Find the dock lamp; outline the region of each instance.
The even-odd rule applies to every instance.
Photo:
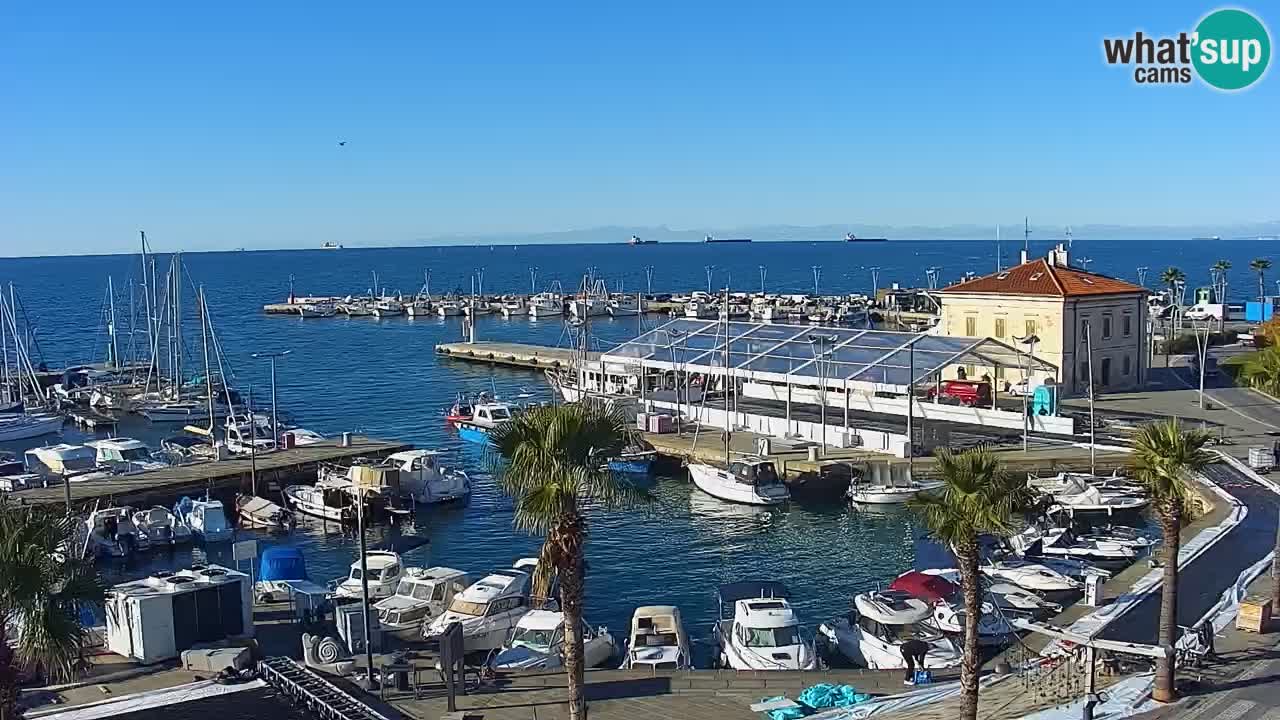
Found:
[[[809,334],[808,339],[814,352],[814,360],[818,367],[820,387],[820,420],[822,427],[821,437],[822,441],[822,453],[825,457],[827,444],[826,435],[827,386],[825,372],[824,357],[828,351],[823,349],[824,347],[831,348],[838,339],[838,335],[833,334],[829,335]]]
[[[1031,366],[1034,355],[1035,344],[1041,341],[1036,334],[1032,333],[1024,337],[1014,337],[1013,339],[1019,343],[1028,346],[1026,368],[1024,375],[1025,388],[1023,392],[1023,418],[1024,424],[1023,447],[1024,453],[1029,452],[1029,434],[1030,430],[1029,415],[1029,399],[1031,388]]]
[[[276,378],[276,360],[291,354],[292,350],[274,352],[260,352],[252,353],[251,357],[255,359],[268,359],[270,363],[272,418],[273,449],[278,447],[280,433],[278,421],[277,389]],[[252,407],[249,413],[252,420]],[[256,429],[254,435],[256,440]]]

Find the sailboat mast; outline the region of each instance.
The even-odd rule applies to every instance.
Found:
[[[120,359],[116,326],[116,315],[115,308],[113,278],[108,275],[108,288],[109,324],[108,329],[110,341],[110,359],[109,366],[117,370],[120,366]]]
[[[3,302],[3,296],[0,294],[0,354],[3,354],[3,379],[6,396],[12,392],[8,345],[7,315],[8,311]],[[21,392],[16,393],[20,396]],[[12,400],[16,398],[8,398]]]
[[[209,422],[209,436],[212,444],[216,444],[216,438],[214,434],[215,419],[214,410],[214,397],[209,359],[209,339],[208,335],[209,319],[203,284],[199,289],[199,301],[206,386],[208,416]]]
[[[726,424],[724,436],[725,440],[725,457],[726,467],[730,462],[730,452],[732,425],[730,417],[730,383],[731,379],[729,343],[729,290],[727,285],[723,293],[722,310],[724,319],[725,341],[723,356],[725,373],[723,388],[724,396],[724,408]]]
[[[175,255],[173,272],[175,289],[174,297],[175,355],[175,391],[177,400],[181,400],[183,380],[182,369],[183,342],[182,329],[181,300],[181,273],[182,267],[179,253]]]

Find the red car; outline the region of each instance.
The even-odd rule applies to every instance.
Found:
[[[936,401],[945,404],[957,404],[967,406],[973,406],[992,407],[991,387],[987,382],[962,380],[950,380],[941,382],[941,390],[940,394],[937,386],[930,386],[926,392],[927,400]]]

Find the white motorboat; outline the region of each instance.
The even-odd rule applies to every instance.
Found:
[[[175,505],[173,513],[181,523],[185,524],[194,538],[206,543],[226,542],[232,539],[235,531],[228,521],[222,502],[207,498],[194,500],[185,496]]]
[[[1100,514],[1113,515],[1117,513],[1134,513],[1143,509],[1150,503],[1146,497],[1125,492],[1103,491],[1094,486],[1085,485],[1076,492],[1053,495],[1053,505],[1048,509],[1048,513],[1065,512],[1070,515],[1085,514]]]
[[[144,404],[139,411],[144,417],[153,422],[182,422],[207,420],[209,416],[209,405],[207,401],[157,401]],[[228,416],[228,408],[225,402],[218,401],[213,404],[213,414],[215,418],[222,418]]]
[[[932,608],[924,601],[899,591],[877,591],[856,595],[853,608],[847,616],[821,625],[818,632],[847,659],[869,669],[894,670],[906,668],[900,645],[909,640],[918,639],[929,645],[924,664],[925,669],[949,668],[960,664],[962,656],[954,642],[931,624]]]
[[[463,470],[447,468],[440,464],[441,452],[431,450],[412,450],[395,453],[387,457],[383,464],[399,470],[399,485],[401,495],[414,503],[429,504],[449,502],[466,498],[471,493],[471,480]]]
[[[367,569],[368,598],[373,601],[391,597],[394,593],[404,572],[400,557],[397,553],[389,551],[367,551],[365,555],[365,565]],[[340,598],[363,599],[363,587],[361,563],[359,558],[351,563],[348,576],[336,584],[334,595]]]
[[[886,505],[903,504],[925,491],[939,486],[939,483],[922,483],[915,481],[911,481],[898,484],[881,484],[856,480],[850,484],[845,496],[852,502],[858,504]]]
[[[132,520],[133,510],[127,506],[94,510],[85,520],[87,535],[85,554],[96,558],[123,557],[136,550],[143,549],[139,535]]]
[[[533,571],[536,566],[536,558],[519,560],[512,569],[495,571],[472,584],[456,595],[446,611],[422,628],[424,639],[438,638],[452,622],[461,623],[465,652],[489,651],[501,648],[509,632],[530,608],[530,595]]]
[[[236,500],[236,509],[242,525],[280,531],[288,530],[293,524],[294,520],[292,512],[271,501],[261,497],[247,494],[239,494]]]
[[[149,447],[142,441],[126,437],[120,437],[86,442],[86,446],[93,448],[96,453],[96,465],[110,468],[115,474],[121,474],[168,468],[168,463],[153,458],[153,454]]]
[[[405,310],[404,305],[395,300],[387,299],[383,299],[374,303],[371,310],[374,317],[378,318],[395,317],[400,316],[405,314]]]
[[[608,306],[608,312],[615,317],[624,316],[633,316],[641,314],[645,311],[645,305],[643,299],[640,295],[621,295],[609,301]]]
[[[803,636],[797,615],[789,602],[789,591],[780,583],[747,581],[722,585],[718,592],[720,616],[713,628],[713,638],[717,646],[717,665],[737,670],[812,670],[818,667],[817,656],[811,641]]]
[[[688,468],[692,480],[699,489],[712,496],[726,501],[757,505],[781,505],[790,499],[789,489],[778,476],[772,461],[756,457],[749,457],[729,462],[728,470],[704,463],[689,463]]]
[[[1028,487],[1036,492],[1049,495],[1071,494],[1079,492],[1083,487],[1093,486],[1103,491],[1137,493],[1141,492],[1141,485],[1132,479],[1115,471],[1111,476],[1101,476],[1080,472],[1062,472],[1047,476],[1028,474]]]
[[[688,318],[703,319],[709,319],[718,317],[717,309],[714,305],[706,301],[692,300],[684,305],[684,316]]]
[[[283,432],[283,435],[293,435],[293,445],[298,446],[314,445],[325,441],[327,438],[319,433],[305,428],[292,428]]]
[[[405,570],[393,595],[378,601],[374,606],[378,613],[380,626],[393,631],[411,631],[411,638],[420,637],[423,626],[445,611],[454,598],[472,583],[472,579],[465,572],[447,567],[434,567],[426,569],[411,567]]]
[[[140,540],[145,540],[146,544],[152,548],[176,545],[190,542],[192,538],[191,530],[185,525],[178,521],[170,510],[160,506],[154,506],[147,510],[140,510],[133,513],[132,520]]]
[[[489,665],[495,672],[506,672],[562,668],[564,663],[564,618],[561,612],[550,610],[531,610],[518,619],[502,648],[490,659]],[[583,660],[585,668],[601,667],[613,657],[616,649],[616,641],[605,627],[593,628],[584,622],[580,630],[583,639]]]
[[[563,299],[556,293],[540,293],[531,297],[528,306],[528,313],[531,318],[535,319],[543,317],[559,317],[563,315],[564,309]]]
[[[898,576],[889,586],[890,591],[901,591],[932,605],[932,622],[942,632],[963,638],[965,630],[965,613],[960,586],[941,576],[917,571],[909,571]],[[1015,634],[1016,630],[993,603],[982,601],[978,627],[979,643],[983,645],[1002,644]]]
[[[983,599],[992,603],[997,608],[1006,613],[1041,615],[1053,615],[1061,611],[1062,605],[1046,600],[1040,595],[1006,582],[986,582],[983,592]],[[958,587],[960,578],[958,570],[951,568],[947,569],[928,569],[920,571],[926,574],[940,576]]]
[[[1116,562],[1129,563],[1137,558],[1138,552],[1134,547],[1121,543],[1095,539],[1087,540],[1078,538],[1066,528],[1052,528],[1044,530],[1032,524],[1025,530],[1009,539],[1010,544],[1020,555],[1034,557],[1042,556],[1074,559],[1092,562]]]
[[[514,417],[509,404],[495,402],[486,402],[473,405],[471,418],[452,421],[462,439],[487,444],[489,441],[489,435],[491,431],[510,422]]]
[[[407,316],[411,318],[426,317],[431,314],[431,304],[429,300],[416,300],[405,305],[405,311]]]
[[[1141,535],[1136,528],[1120,525],[1096,528],[1087,532],[1079,533],[1075,536],[1080,540],[1113,544],[1130,548],[1139,553],[1149,550],[1161,541],[1157,538],[1152,538]]]
[[[1081,586],[1080,582],[1043,564],[1027,560],[1003,559],[981,566],[980,571],[988,577],[1009,583],[1034,592],[1057,592],[1078,590]]]
[[[623,656],[621,669],[647,668],[653,670],[688,670],[693,668],[691,644],[684,628],[678,607],[666,605],[637,607],[631,619],[629,638]]]
[[[461,302],[454,300],[444,300],[436,304],[436,311],[440,318],[460,316],[463,315],[463,306]]]
[[[600,297],[589,296],[587,297],[577,297],[570,301],[570,311],[573,318],[582,319],[601,316],[609,314],[609,304],[604,298]]]
[[[493,313],[493,309],[487,300],[473,297],[470,302],[464,303],[463,308],[464,314],[473,317],[481,315],[488,315]]]
[[[33,448],[25,452],[27,466],[33,473],[53,477],[72,476],[73,482],[88,473],[96,477],[110,476],[108,472],[97,472],[97,451],[85,445],[61,443],[56,445]]]
[[[26,439],[59,432],[64,422],[64,418],[60,415],[48,414],[7,414],[0,417],[0,442],[7,442]]]
[[[343,478],[324,478],[315,485],[291,485],[284,488],[283,493],[286,504],[293,511],[326,520],[338,522],[349,522],[355,519],[354,495],[351,483]]]
[[[225,438],[227,447],[231,452],[239,454],[264,453],[276,449],[276,441],[272,432],[269,418],[255,414],[250,416],[228,417],[225,428]]]
[[[525,308],[522,302],[515,300],[503,301],[500,307],[500,311],[504,318],[517,317],[525,313]]]

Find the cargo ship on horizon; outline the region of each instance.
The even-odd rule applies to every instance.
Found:
[[[716,238],[707,234],[704,238],[704,243],[748,243],[752,242],[752,238]]]
[[[628,241],[628,245],[649,245],[658,244],[658,240],[644,240],[636,235],[632,235]]]
[[[874,237],[870,238],[866,237],[858,237],[851,232],[845,234],[844,241],[847,242],[887,242],[887,238],[883,237]]]

